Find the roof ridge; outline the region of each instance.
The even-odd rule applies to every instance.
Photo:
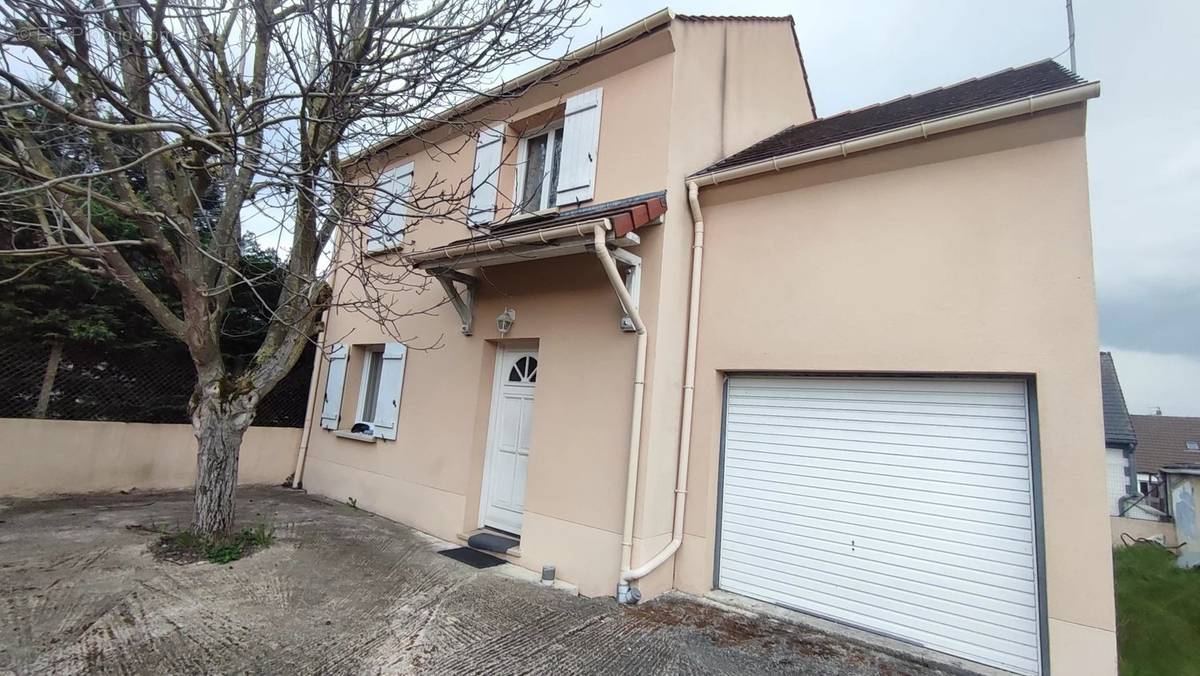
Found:
[[[1025,64],[1004,68],[985,75],[981,75],[964,79],[954,83],[935,87],[918,92],[901,95],[894,98],[865,105],[861,107],[847,110],[824,117],[814,119],[794,126],[802,126],[880,107],[954,88],[1007,73],[1022,70],[1041,64],[1054,59],[1047,58]]]
[[[691,175],[695,176],[762,161],[792,153],[838,143],[925,121],[934,120],[975,108],[988,107],[1086,84],[1085,80],[1052,59],[1041,60],[1000,70],[920,92],[907,94],[884,101],[795,124],[727,156]]]

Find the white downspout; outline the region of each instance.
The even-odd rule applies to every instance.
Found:
[[[308,405],[297,454],[292,483],[292,488],[300,488],[312,431],[313,412],[316,407],[316,401],[317,385],[320,378],[320,370],[323,359],[325,344],[332,307],[326,309],[323,319],[323,327],[318,336],[317,346],[308,396]],[[336,289],[337,267],[330,274],[329,284],[331,289]],[[334,249],[336,255],[337,246],[335,242]]]
[[[632,411],[627,466],[627,476],[622,537],[622,571],[628,570],[632,562],[632,538],[639,463],[647,345],[647,332],[638,310],[629,293],[606,244],[606,230],[611,226],[607,220],[594,226],[594,249],[624,310],[634,325],[637,337]],[[623,579],[618,589],[618,600],[623,603],[629,602],[629,588]]]
[[[315,400],[318,382],[320,378],[320,369],[323,359],[324,341],[326,331],[323,329],[318,337],[317,346],[311,378],[305,417],[299,445],[291,484],[291,488],[300,488],[310,438],[312,431],[313,412],[316,406]]]
[[[681,546],[683,537],[694,403],[694,391],[703,252],[704,225],[698,197],[700,187],[693,181],[688,183],[688,197],[694,228],[692,254],[692,269],[689,302],[685,374],[675,493],[672,533],[672,540],[659,552],[636,569],[631,569],[629,558],[623,558],[619,589],[628,589],[628,583],[646,576],[671,557]],[[625,594],[636,602],[640,594]],[[627,526],[631,524],[630,513],[627,513]],[[627,509],[633,500],[627,497]]]

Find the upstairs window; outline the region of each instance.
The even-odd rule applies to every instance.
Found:
[[[1200,441],[1190,440],[1186,442],[1186,449],[1190,451],[1200,451]]]
[[[561,163],[564,128],[561,121],[554,126],[522,139],[518,154],[519,167],[517,193],[520,197],[518,211],[530,213],[556,206]]]

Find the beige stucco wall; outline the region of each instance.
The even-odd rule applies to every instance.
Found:
[[[588,595],[612,595],[617,585],[635,340],[618,330],[618,304],[594,257],[584,255],[477,270],[482,281],[476,303],[475,336],[462,337],[454,314],[436,283],[395,295],[394,308],[421,311],[400,323],[409,349],[397,440],[366,444],[314,429],[304,476],[305,488],[335,499],[354,497],[360,506],[447,539],[477,527],[494,364],[498,340],[493,318],[508,306],[519,314],[508,341],[537,341],[540,361],[520,558],[516,563],[537,570],[546,563]],[[670,539],[691,230],[682,178],[720,158],[727,143],[723,123],[751,135],[812,117],[794,43],[787,22],[731,24],[677,23],[516,97],[472,115],[482,121],[504,119],[518,126],[553,112],[571,93],[604,87],[594,203],[666,189],[669,209],[662,224],[641,229],[642,244],[631,251],[644,258],[640,308],[650,334],[640,483],[634,530],[634,561],[645,560]],[[414,161],[414,185],[419,189],[434,176],[448,186],[468,181],[474,157],[472,141],[449,132],[431,149],[409,143],[386,153],[383,165]],[[327,336],[356,345],[394,340],[364,317],[344,310],[331,314]],[[428,220],[409,228],[407,250],[419,250],[469,235],[461,224]],[[360,363],[352,351],[342,402],[343,420],[354,418]],[[501,175],[500,218],[515,180],[516,140],[509,140]],[[673,572],[669,564],[642,584],[648,596],[670,588]],[[361,294],[352,280],[338,282],[345,299]],[[325,390],[325,371],[322,367],[317,392]],[[796,90],[782,96],[777,88],[786,85]]]
[[[394,308],[419,312],[401,322],[409,346],[397,439],[370,444],[340,438],[320,428],[313,431],[304,478],[306,489],[337,499],[355,498],[360,506],[449,540],[477,527],[494,366],[499,339],[494,318],[507,307],[515,308],[519,318],[505,341],[532,341],[538,345],[539,362],[520,564],[538,571],[543,564],[556,564],[559,577],[578,584],[585,595],[611,594],[616,588],[623,502],[624,458],[627,447],[635,341],[633,335],[619,331],[621,311],[595,256],[577,256],[494,267],[477,273],[482,280],[476,300],[474,336],[461,336],[457,315],[433,280],[420,289],[395,294]],[[663,31],[482,113],[483,118],[524,120],[558,106],[566,96],[599,86],[604,90],[594,203],[665,189],[666,134],[671,88],[670,36]],[[432,152],[415,155],[414,182],[469,178],[474,156],[471,142],[453,139],[441,146],[464,148],[454,156]],[[396,340],[359,314],[340,310],[331,315],[327,334],[356,345]],[[407,250],[419,250],[468,235],[460,224],[426,221],[411,229]],[[643,281],[656,277],[661,226],[640,230],[643,242],[635,251],[645,258]],[[358,357],[352,352],[342,404],[343,420],[352,420],[358,393]],[[515,140],[509,140],[510,152],[500,175],[502,209],[515,180]],[[654,330],[658,294],[651,283],[643,283],[640,305],[646,322]],[[339,286],[347,298],[360,294],[353,279],[340,279]],[[324,391],[325,375],[323,368],[317,391]]]
[[[1036,380],[1043,488],[1046,570],[1051,666],[1055,674],[1113,674],[1116,663],[1109,527],[1107,519],[1104,457],[1093,450],[1103,446],[1097,351],[1097,338],[1082,106],[710,189],[701,192],[707,230],[687,534],[677,565],[675,585],[690,592],[712,589],[723,374],[744,371],[1031,374]]]
[[[136,489],[179,489],[193,487],[196,468],[196,442],[190,425],[20,419],[0,419],[0,495],[19,497]],[[251,427],[246,434],[241,449],[238,480],[242,484],[279,484],[291,473],[301,430],[296,428]]]
[[[735,151],[776,131],[813,118],[811,105],[790,22],[743,20],[729,22],[707,21],[673,23],[672,32],[676,52],[670,113],[667,179],[669,209],[661,232],[662,244],[658,270],[649,278],[659,294],[659,308],[650,338],[650,375],[656,386],[648,391],[634,530],[653,546],[634,553],[635,566],[670,541],[674,502],[691,263],[692,225],[684,178]],[[673,587],[673,558],[637,584],[646,599]]]

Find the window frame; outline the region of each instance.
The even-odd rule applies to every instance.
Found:
[[[376,223],[369,225],[364,248],[367,254],[375,254],[402,248],[409,224],[409,200],[412,193],[412,186],[415,175],[415,160],[410,159],[392,165],[380,172],[374,188],[374,194],[372,198],[372,210],[377,212]],[[400,219],[400,227],[389,233],[388,229],[391,223],[382,223],[386,219]],[[395,189],[394,185],[407,176],[409,180],[407,188],[403,192]],[[390,202],[385,206],[384,201]]]
[[[513,211],[518,214],[532,214],[558,206],[548,204],[551,191],[557,192],[557,185],[551,186],[550,181],[553,172],[549,170],[544,172],[541,200],[536,209],[524,204],[524,193],[528,155],[528,144],[532,140],[543,136],[547,136],[547,167],[552,168],[556,132],[562,130],[565,136],[565,118],[559,118],[538,126],[533,131],[524,133],[519,137],[515,187],[513,197],[514,206]],[[558,148],[561,157],[561,144]],[[559,177],[561,179],[561,163]]]
[[[382,371],[385,345],[368,344],[362,346],[363,360],[360,376],[359,392],[356,404],[356,411],[353,425],[366,424],[371,428],[370,433],[374,437],[375,431],[374,411],[372,411],[372,421],[363,420],[364,406],[366,402],[371,369],[373,361],[378,361],[380,371]],[[376,402],[378,402],[379,388],[382,382],[382,378],[376,385]]]

